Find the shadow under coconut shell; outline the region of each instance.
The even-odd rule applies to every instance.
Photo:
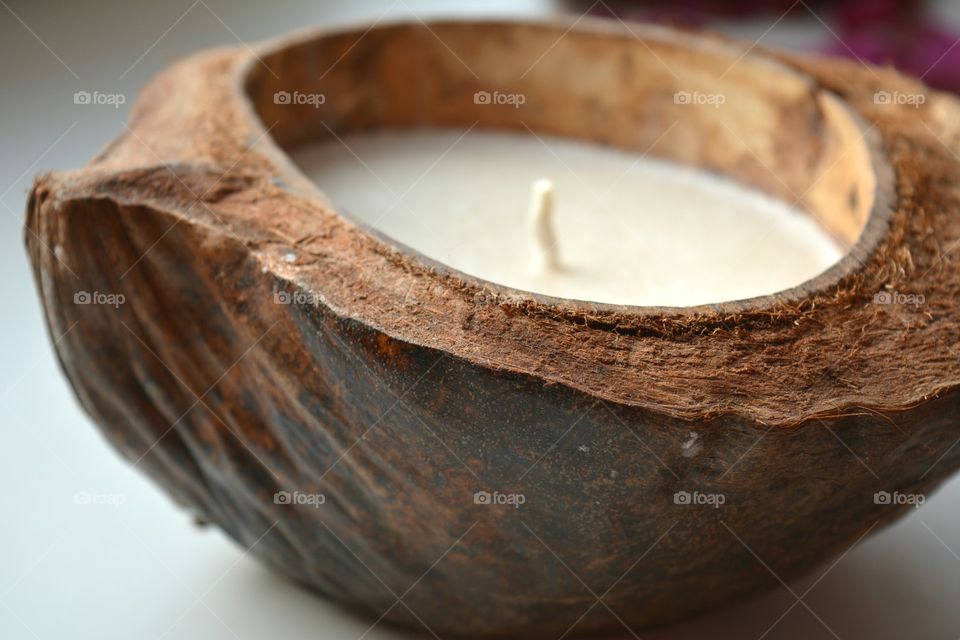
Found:
[[[416,640],[435,637],[428,633],[402,629],[354,612],[318,594],[314,591],[257,562],[250,559],[236,569],[232,580],[230,598],[233,603],[255,603],[260,613],[253,615],[241,630],[241,637],[270,637],[279,640],[307,638],[322,640],[335,638],[373,640]],[[229,625],[233,626],[233,620],[228,620]]]
[[[636,633],[645,640],[689,640],[708,637],[720,640],[763,638],[773,640],[812,640],[842,638],[952,637],[944,626],[943,601],[928,597],[919,586],[929,582],[928,566],[906,551],[916,540],[916,529],[924,526],[920,518],[910,518],[876,538],[870,537],[843,558],[820,565],[809,575],[774,590],[713,611],[689,621]],[[242,593],[240,599],[261,604],[274,622],[281,619],[284,625],[277,630],[277,638],[310,637],[361,638],[368,640],[415,640],[435,637],[432,633],[408,630],[352,612],[269,569],[252,562],[242,571],[247,576],[233,583]],[[625,629],[623,634],[579,636],[575,627],[567,637],[612,640],[626,640],[638,637]],[[941,549],[935,549],[925,561],[937,563]],[[804,598],[801,603],[790,591]],[[902,546],[904,553],[895,553]]]
[[[949,628],[943,612],[944,598],[929,597],[941,587],[930,580],[930,567],[917,557],[918,553],[931,562],[953,562],[946,549],[916,549],[917,529],[925,529],[921,517],[912,517],[886,530],[880,536],[870,537],[846,555],[821,565],[806,576],[787,582],[787,585],[681,623],[643,634],[644,640],[688,640],[707,637],[722,640],[749,638],[776,640],[807,640],[860,638],[889,639],[908,637],[956,637],[956,630]],[[628,633],[615,640],[634,637]],[[925,592],[923,585],[929,585],[931,592]],[[931,536],[931,546],[938,542]]]

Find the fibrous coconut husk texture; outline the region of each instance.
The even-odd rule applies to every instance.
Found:
[[[173,66],[146,87],[123,133],[83,169],[40,176],[30,197],[25,237],[56,351],[80,402],[116,448],[186,507],[289,576],[371,617],[457,636],[544,637],[646,626],[676,620],[814,567],[903,513],[906,505],[873,497],[928,492],[960,464],[958,323],[960,102],[891,71],[827,59],[786,56],[715,38],[640,26],[629,29],[587,20],[574,24],[440,22],[310,34],[257,49],[227,48],[195,55]],[[575,136],[721,171],[783,198],[793,194],[853,249],[837,268],[795,290],[755,300],[684,309],[632,308],[537,297],[456,273],[347,220],[287,160],[281,149],[309,140],[377,127],[468,126]],[[682,109],[670,96],[679,89],[727,91],[724,109]],[[473,92],[493,88],[526,93],[525,106],[509,111],[474,104]],[[270,100],[276,90],[324,92],[321,109]],[[77,292],[122,294],[122,304],[78,304]],[[324,497],[322,504],[277,500],[277,492]],[[516,497],[507,505],[474,497],[477,491]],[[877,102],[877,91],[923,99]],[[673,117],[684,120],[659,142]],[[854,185],[838,193],[831,179]]]

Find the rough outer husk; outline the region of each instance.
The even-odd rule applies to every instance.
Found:
[[[186,506],[292,577],[376,618],[390,607],[385,620],[456,635],[555,637],[575,624],[577,633],[667,623],[770,584],[781,578],[808,569],[901,514],[905,508],[874,503],[874,491],[928,492],[960,464],[958,313],[960,219],[957,198],[960,106],[955,98],[925,89],[893,72],[833,60],[780,57],[847,102],[878,133],[895,175],[895,199],[889,227],[874,251],[836,286],[809,291],[801,300],[773,296],[758,304],[672,309],[633,309],[536,298],[443,270],[359,228],[330,209],[292,175],[240,96],[240,71],[255,63],[247,49],[224,49],[191,57],[162,74],[145,89],[126,131],[84,169],[39,177],[28,206],[26,241],[57,353],[81,403],[115,446]],[[727,501],[720,510],[674,504],[675,491],[723,493]],[[923,106],[879,107],[872,99],[877,90],[923,92]],[[473,504],[479,489],[525,495],[520,510]],[[891,289],[925,296],[923,306],[873,305],[874,294]],[[125,294],[122,306],[75,305],[74,293],[83,290]],[[321,508],[274,504],[279,490],[325,494]],[[305,296],[306,303],[276,304],[277,292]],[[583,22],[576,33],[610,30]]]

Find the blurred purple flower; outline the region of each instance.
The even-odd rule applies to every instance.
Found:
[[[898,0],[857,0],[843,4],[834,13],[838,26],[836,32],[839,39],[827,52],[843,56],[854,57],[877,64],[891,64],[900,70],[923,79],[930,86],[960,92],[960,36],[930,22],[924,11],[923,3]]]
[[[930,17],[922,0],[805,0],[801,3],[796,0],[651,0],[644,2],[625,0],[610,0],[592,5],[587,1],[572,0],[571,9],[582,11],[589,9],[592,14],[627,19],[637,19],[689,26],[707,26],[718,18],[732,19],[760,14],[780,16],[792,9],[797,16],[813,11],[828,24],[837,37],[828,48],[828,53],[882,65],[892,65],[901,71],[920,78],[933,87],[960,92],[960,35],[934,22]]]
[[[685,26],[701,26],[720,18],[733,18],[744,17],[763,13],[782,14],[796,8],[797,0],[649,0],[641,2],[634,0],[607,0],[595,4],[589,0],[575,1],[569,4],[579,6],[580,11],[590,9],[591,14],[604,16],[660,22]],[[824,0],[807,0],[813,6],[824,4]]]

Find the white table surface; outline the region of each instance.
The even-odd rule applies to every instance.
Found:
[[[550,1],[460,3],[454,12],[442,2],[262,2],[211,0],[156,2],[0,2],[0,149],[1,334],[0,345],[0,478],[2,514],[0,529],[0,638],[86,638],[111,639],[188,638],[357,639],[369,630],[369,621],[353,617],[260,567],[214,528],[199,529],[152,484],[127,466],[107,445],[78,406],[53,357],[22,246],[21,226],[25,195],[33,174],[45,169],[78,167],[121,130],[134,95],[147,79],[176,58],[206,46],[264,39],[300,27],[416,11],[421,16],[462,12],[533,12],[550,10]],[[809,639],[826,638],[958,638],[960,628],[960,479],[943,487],[909,517],[865,541],[840,560],[789,586],[803,604],[785,587],[678,626],[640,634],[650,639],[736,638]],[[793,46],[818,29],[815,19],[782,22],[765,36],[764,42]],[[73,105],[72,95],[79,90],[125,93],[129,99],[121,108]],[[78,491],[114,497],[119,504],[82,505],[74,501]],[[776,17],[734,28],[739,35],[758,38]],[[411,636],[379,624],[365,636],[371,640]]]

